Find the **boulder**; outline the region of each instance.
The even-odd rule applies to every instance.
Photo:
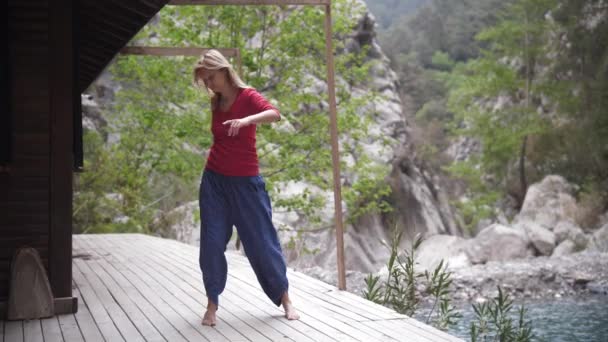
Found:
[[[537,251],[542,255],[547,256],[551,255],[556,245],[556,238],[554,233],[548,229],[535,222],[527,221],[523,221],[525,222],[520,222],[516,225],[521,229],[527,234],[528,238]]]
[[[553,231],[555,235],[556,239],[556,243],[559,244],[566,240],[571,240],[575,245],[578,251],[579,250],[585,249],[588,243],[588,238],[580,227],[570,221],[560,221],[556,226]]]
[[[465,239],[457,236],[445,235],[434,235],[424,240],[423,241],[416,252],[416,261],[422,269],[433,270],[440,262],[442,260],[447,263],[449,269],[469,266],[471,263],[467,254],[465,253],[466,243]]]
[[[572,195],[573,191],[573,186],[568,183],[563,177],[556,175],[551,175],[544,178],[540,183],[536,183],[530,186],[526,194],[522,208],[514,222],[529,221],[534,222],[552,231],[557,223],[565,220],[575,221],[575,215],[577,211],[577,206],[576,201]]]
[[[553,250],[552,257],[557,257],[571,254],[577,251],[576,249],[576,245],[573,241],[569,240],[564,240]]]
[[[608,252],[608,223],[607,223],[599,229],[593,234],[593,237],[592,248],[602,252]]]
[[[598,220],[599,224],[598,227],[601,227],[608,223],[608,211],[605,212],[605,213],[599,216]]]
[[[474,239],[468,240],[465,251],[470,260],[474,264],[485,263],[489,261],[502,261],[520,258],[525,258],[533,255],[529,242],[526,235],[523,231],[505,226],[500,224],[493,224],[480,232]]]

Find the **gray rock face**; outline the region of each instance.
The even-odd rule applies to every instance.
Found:
[[[432,270],[443,260],[447,263],[448,269],[453,269],[472,265],[465,251],[467,244],[465,239],[457,236],[445,235],[434,235],[424,240],[418,248],[417,253],[416,261],[423,269]]]
[[[601,227],[608,223],[608,211],[601,215],[600,216],[598,220],[599,220],[599,227]]]
[[[556,225],[553,231],[555,235],[556,239],[556,243],[560,243],[566,240],[570,240],[574,243],[577,250],[581,250],[587,247],[588,241],[589,240],[582,229],[575,224],[569,221],[562,221]]]
[[[393,163],[393,169],[389,177],[389,182],[393,191],[392,201],[398,226],[407,228],[407,240],[411,239],[418,233],[426,235],[446,234],[453,235],[462,235],[456,223],[446,194],[441,188],[439,179],[419,169],[411,159],[406,149],[401,149]]]
[[[389,252],[384,244],[389,240],[379,216],[369,216],[362,219],[361,224],[347,226],[344,236],[345,260],[345,266],[347,270],[369,273],[375,272],[383,266],[388,258]],[[319,267],[331,272],[326,274],[333,274],[337,267],[336,260],[337,256],[335,232],[332,228],[317,232],[305,234],[298,238],[296,232],[283,231],[279,234],[283,247],[283,251],[290,266],[299,269],[314,269]]]
[[[516,222],[523,221],[530,221],[535,222],[547,229],[552,230],[559,222],[569,220],[574,222],[577,209],[576,202],[572,195],[573,187],[563,177],[555,175],[551,175],[546,177],[539,183],[534,184],[530,186],[527,193],[521,210],[519,214],[516,218]]]
[[[351,87],[350,91],[353,97],[363,97],[372,89],[383,95],[359,110],[371,119],[370,135],[382,137],[382,139],[369,139],[363,143],[363,151],[376,165],[391,165],[391,170],[386,178],[392,189],[393,195],[391,199],[397,226],[407,230],[402,243],[403,248],[408,247],[416,232],[430,235],[441,234],[462,235],[456,223],[446,194],[435,176],[424,171],[413,161],[411,151],[407,120],[404,116],[401,102],[398,91],[398,77],[390,68],[390,62],[376,42],[374,17],[367,12],[360,17],[352,35],[345,46],[348,51],[359,51],[363,47],[369,48],[368,60],[372,61],[369,78],[368,88]],[[318,266],[328,269],[335,269],[336,249],[334,232],[330,230],[304,234],[296,238],[295,229],[308,226],[296,213],[276,210],[273,217],[277,227],[281,227],[280,237],[283,244],[293,246],[285,251],[291,267],[310,268]],[[384,265],[388,257],[388,249],[380,242],[390,240],[390,227],[386,227],[386,220],[380,215],[369,215],[347,227],[345,234],[345,263],[348,270],[363,272],[374,272]],[[319,191],[309,185],[291,183],[279,185],[282,195],[307,189],[318,196],[322,196],[327,199],[327,205],[321,216],[322,221],[333,227],[333,193]],[[317,92],[325,88],[323,80],[315,80],[308,91]],[[348,183],[357,178],[357,174],[343,172],[343,177]],[[341,146],[348,144],[348,137],[342,137]],[[343,206],[347,214],[350,209]],[[309,251],[316,251],[312,255]]]
[[[556,238],[554,233],[540,225],[534,222],[528,221],[524,221],[519,223],[517,228],[521,229],[527,234],[528,238],[537,251],[542,255],[548,256],[551,255],[556,244]]]
[[[470,137],[458,137],[455,141],[450,144],[446,151],[446,154],[451,157],[452,160],[457,161],[464,161],[468,159],[472,155],[480,151],[481,149],[481,145],[479,141]]]
[[[195,215],[199,212],[198,201],[192,201],[174,209],[170,212],[166,214],[160,219],[155,220],[155,224],[160,224],[159,220],[163,220],[164,225],[169,227],[168,230],[168,236],[182,242],[192,245],[198,246],[200,242],[200,220],[195,219]]]
[[[599,251],[604,252],[608,252],[608,223],[607,223],[593,234],[593,243],[592,248]]]
[[[533,253],[529,247],[529,242],[526,235],[523,231],[498,224],[493,224],[480,232],[474,239],[468,240],[468,245],[466,249],[466,253],[473,264],[481,264],[490,261],[504,261],[513,259],[530,257]]]
[[[576,245],[573,241],[569,240],[564,240],[553,250],[552,257],[558,257],[571,254],[575,252],[576,252]]]

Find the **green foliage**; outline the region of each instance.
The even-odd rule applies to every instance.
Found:
[[[552,51],[558,56],[551,71],[555,81],[551,86],[555,91],[553,98],[558,104],[562,117],[561,124],[555,126],[555,140],[565,141],[552,156],[565,155],[569,158],[554,158],[556,164],[547,166],[564,170],[564,175],[580,184],[593,182],[596,187],[605,189],[608,176],[608,117],[607,113],[608,103],[608,42],[605,38],[608,34],[608,20],[597,20],[608,16],[608,9],[602,1],[588,0],[584,1],[562,0],[554,12],[559,36],[564,38],[552,44]]]
[[[433,304],[426,320],[427,324],[431,321],[431,317],[438,304],[440,309],[433,325],[440,329],[447,330],[450,326],[455,325],[462,316],[451,304],[451,300],[449,296],[449,287],[452,283],[451,276],[451,272],[447,271],[447,264],[442,259],[433,272],[430,273],[426,270],[424,274],[426,279],[427,287],[426,291],[433,299]]]
[[[327,204],[317,190],[333,190],[328,128],[329,124],[325,93],[318,94],[310,89],[326,78],[323,21],[324,12],[317,6],[288,7],[272,6],[166,6],[159,14],[159,20],[150,22],[134,39],[132,45],[224,47],[240,47],[242,55],[242,77],[246,82],[264,93],[281,111],[283,119],[280,124],[258,126],[257,143],[261,169],[276,207],[300,213],[308,219],[311,230],[326,226],[328,222],[320,222],[319,210]],[[119,139],[108,144],[97,143],[87,156],[86,171],[76,185],[75,207],[82,208],[78,213],[89,216],[76,219],[85,231],[91,224],[112,231],[111,217],[116,214],[141,231],[148,232],[154,217],[187,201],[195,200],[201,170],[205,159],[203,154],[212,144],[208,95],[192,86],[192,67],[197,59],[180,57],[164,58],[120,55],[110,69],[113,78],[121,84],[114,106],[105,113],[112,124],[104,133]],[[389,166],[374,166],[361,147],[364,142],[381,138],[368,130],[373,110],[361,111],[378,96],[373,91],[362,97],[354,97],[349,93],[350,86],[362,86],[369,72],[370,63],[366,61],[367,49],[363,48],[359,53],[339,53],[335,59],[337,77],[345,81],[337,84],[339,128],[341,136],[349,136],[342,158],[356,154],[353,163],[342,163],[343,172],[354,176],[343,188],[351,223],[365,213],[390,211],[387,199],[390,189],[383,181]],[[337,51],[342,51],[363,9],[354,2],[343,0],[334,2],[334,44]],[[91,212],[102,204],[93,201],[109,191],[121,198],[103,220]],[[312,186],[301,193],[292,195],[280,194],[278,185],[304,181]]]
[[[423,240],[419,235],[413,241],[411,247],[408,251],[404,251],[403,256],[399,253],[399,242],[402,236],[402,232],[395,232],[389,246],[390,254],[387,264],[388,273],[387,279],[382,281],[380,277],[369,274],[365,279],[366,287],[363,292],[363,297],[376,303],[390,307],[400,313],[410,316],[414,316],[418,309],[423,294],[417,288],[424,286],[424,293],[432,298],[432,304],[426,318],[426,323],[431,324],[439,329],[446,330],[455,325],[462,316],[452,304],[450,296],[451,272],[447,271],[447,265],[442,259],[432,272],[426,271],[422,273],[415,270],[415,262],[416,252]],[[498,287],[498,296],[489,301],[473,305],[475,320],[471,322],[470,333],[472,341],[528,342],[535,338],[532,327],[532,322],[526,319],[526,309],[522,305],[517,311],[517,317],[515,321],[512,314],[513,304],[512,299]],[[419,281],[424,278],[424,282]]]
[[[402,55],[414,54],[418,63],[425,68],[431,66],[433,57],[437,52],[446,53],[452,60],[463,61],[477,57],[481,46],[479,42],[475,40],[475,35],[482,29],[496,22],[497,18],[496,14],[506,5],[513,1],[487,0],[466,0],[460,1],[438,0],[430,0],[413,13],[407,13],[380,34],[381,43],[393,61],[398,60],[397,56]],[[396,63],[397,69],[401,69],[400,63]]]
[[[503,293],[501,288],[498,286],[498,296],[490,301],[478,304],[473,304],[473,308],[476,316],[475,321],[471,323],[470,329],[471,339],[473,342],[482,341],[521,342],[532,341],[534,337],[532,326],[532,322],[526,319],[526,310],[524,306],[519,307],[516,322],[510,313],[513,308],[513,302],[508,295]]]
[[[363,296],[366,299],[374,302],[378,304],[382,304],[383,302],[382,288],[379,282],[381,276],[373,276],[372,274],[368,274],[368,275],[365,279],[366,289],[364,289]]]
[[[541,77],[540,66],[547,63],[547,49],[544,43],[554,30],[550,21],[546,20],[545,15],[555,4],[555,0],[519,0],[508,6],[497,24],[480,32],[476,37],[489,48],[482,51],[481,57],[456,68],[448,82],[451,89],[447,106],[455,115],[454,134],[472,137],[480,142],[482,147],[479,157],[467,161],[467,171],[473,171],[474,178],[470,176],[474,190],[468,189],[468,202],[459,204],[469,228],[481,218],[491,214],[479,206],[492,208],[494,204],[487,202],[495,197],[493,193],[482,192],[484,187],[480,185],[478,175],[490,187],[505,193],[509,190],[509,182],[518,178],[520,186],[514,193],[521,204],[525,195],[528,180],[527,165],[530,139],[541,140],[548,134],[551,119],[538,110],[539,99],[546,95],[546,77]],[[463,168],[454,167],[451,171],[463,171]]]
[[[494,210],[496,201],[500,198],[501,192],[489,186],[490,182],[485,181],[482,170],[477,166],[480,162],[474,157],[469,160],[452,164],[445,168],[447,172],[457,179],[463,180],[467,185],[465,192],[466,200],[461,200],[453,203],[460,213],[465,230],[471,236],[475,235],[475,230],[480,220],[494,217],[495,212]]]
[[[395,230],[390,243],[386,245],[390,252],[389,258],[387,262],[388,277],[381,282],[379,276],[368,275],[365,280],[366,288],[363,293],[363,297],[369,300],[391,308],[400,313],[410,316],[414,316],[418,309],[423,295],[419,289],[421,285],[425,287],[424,293],[432,298],[433,304],[428,314],[426,322],[446,331],[450,326],[454,325],[461,316],[451,304],[451,300],[449,296],[449,287],[451,283],[451,272],[447,272],[447,266],[443,261],[431,272],[420,272],[415,269],[416,252],[423,240],[421,236],[417,236],[413,241],[410,249],[400,253],[399,247],[403,232]],[[424,283],[420,279],[425,279]],[[436,309],[439,304],[439,310]]]

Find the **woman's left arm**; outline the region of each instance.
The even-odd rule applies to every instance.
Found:
[[[236,136],[240,128],[254,124],[268,123],[275,122],[280,120],[280,116],[277,110],[273,109],[268,109],[256,114],[251,115],[240,119],[226,120],[228,121],[223,122],[223,125],[229,125],[228,136]]]

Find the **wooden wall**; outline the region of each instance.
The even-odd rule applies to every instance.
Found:
[[[12,150],[8,173],[4,173],[0,178],[0,239],[0,297],[7,297],[10,272],[10,261],[17,246],[28,245],[36,248],[48,267],[49,247],[49,167],[50,163],[49,132],[49,95],[48,76],[50,67],[49,58],[49,17],[47,1],[28,1],[26,5],[14,0],[8,0],[9,50],[10,101],[12,128]]]
[[[72,116],[74,96],[73,81],[72,28],[71,1],[17,0],[8,0],[8,58],[10,87],[11,155],[7,170],[0,171],[0,301],[5,301],[8,294],[10,270],[10,261],[16,249],[22,246],[31,246],[38,250],[48,271],[55,297],[71,297],[71,218]]]

